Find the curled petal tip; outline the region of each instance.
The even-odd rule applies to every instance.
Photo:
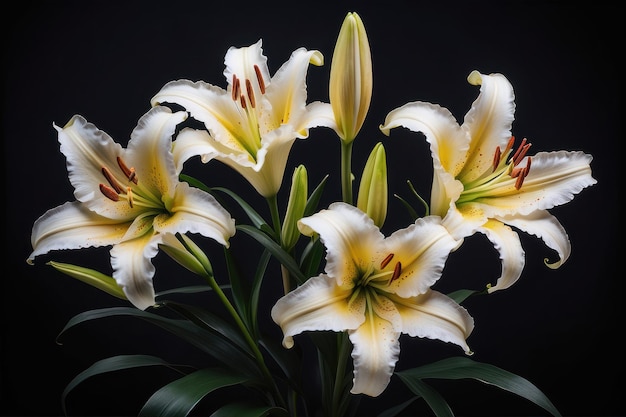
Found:
[[[480,72],[476,70],[474,70],[468,75],[467,79],[470,84],[475,85],[481,85],[482,81],[482,78]]]

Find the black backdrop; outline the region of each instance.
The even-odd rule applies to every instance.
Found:
[[[533,141],[532,153],[542,150],[583,150],[593,155],[592,170],[598,184],[581,192],[571,203],[552,210],[567,230],[573,245],[572,257],[560,270],[551,271],[541,261],[551,254],[538,238],[522,235],[528,263],[522,279],[511,289],[466,304],[477,325],[469,341],[477,360],[489,362],[528,378],[547,394],[565,416],[626,414],[623,396],[623,285],[616,243],[620,223],[616,199],[622,189],[617,180],[622,97],[621,64],[623,30],[617,7],[599,1],[579,6],[564,2],[432,2],[386,1],[365,6],[359,2],[294,2],[290,4],[223,2],[139,2],[95,1],[23,2],[2,13],[3,83],[2,129],[5,163],[5,240],[2,284],[1,383],[0,411],[5,415],[61,415],[60,395],[69,380],[98,359],[124,353],[154,353],[171,360],[201,360],[197,351],[156,329],[132,319],[105,319],[72,329],[58,345],[55,338],[71,316],[89,309],[125,304],[41,265],[26,266],[31,224],[44,211],[73,198],[52,122],[62,125],[77,112],[124,144],[140,116],[148,109],[150,97],[166,82],[178,78],[201,79],[224,87],[223,56],[229,46],[246,46],[261,38],[272,74],[300,45],[323,52],[326,66],[309,68],[309,100],[328,100],[326,85],[334,42],[346,11],[358,11],[368,29],[374,62],[374,95],[368,118],[355,146],[354,170],[359,173],[372,146],[380,140],[386,144],[393,193],[409,195],[404,182],[409,178],[423,195],[428,195],[431,173],[425,143],[415,134],[397,129],[386,139],[377,129],[389,110],[417,98],[447,106],[460,121],[479,91],[465,81],[472,69],[505,74],[515,87],[517,109],[513,132]],[[155,388],[174,377],[164,369],[144,369],[93,378],[75,389],[68,398],[69,415],[134,415]],[[444,384],[436,383],[459,416],[541,415],[542,410],[510,394],[474,382],[456,381]],[[483,237],[475,236],[450,259],[447,282],[477,288],[497,274],[497,255]],[[339,142],[329,130],[313,129],[310,139],[294,144],[286,179],[297,162],[306,163],[312,183],[331,171],[335,176],[339,165]],[[440,343],[403,337],[399,369],[425,362],[441,353],[460,354]],[[216,163],[206,166],[190,164],[211,185],[227,185],[247,194],[263,212],[265,203],[234,173]],[[364,400],[364,411],[375,413],[406,393],[396,380],[378,401]],[[58,256],[95,266],[107,267],[106,251],[88,251]],[[391,199],[387,233],[408,220],[398,201]],[[330,177],[326,203],[338,198],[338,178]],[[158,269],[157,288],[166,288],[176,277]],[[477,276],[472,271],[477,262],[495,266]],[[165,269],[173,263],[161,254],[154,261]],[[207,242],[219,268],[220,248]],[[411,412],[428,416],[425,405],[416,403]],[[268,295],[262,308],[269,309],[274,300]],[[210,411],[210,400],[199,408]]]

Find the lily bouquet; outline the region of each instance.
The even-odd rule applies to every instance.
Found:
[[[515,108],[513,86],[503,74],[472,71],[466,80],[480,91],[460,125],[447,108],[418,100],[389,111],[379,128],[387,137],[403,126],[418,140],[425,138],[430,148],[433,175],[430,197],[422,198],[408,180],[411,199],[395,195],[410,221],[386,236],[380,231],[387,217],[389,197],[388,164],[383,141],[373,147],[361,173],[352,172],[352,151],[369,110],[373,87],[372,57],[365,27],[358,13],[348,13],[340,28],[330,66],[328,102],[307,102],[306,78],[309,65],[323,66],[325,56],[318,50],[297,49],[272,76],[260,41],[245,47],[231,47],[224,56],[226,86],[180,79],[168,83],[150,99],[150,109],[141,116],[125,148],[79,114],[55,129],[76,199],[49,210],[33,223],[31,263],[62,250],[110,247],[111,272],[52,260],[45,262],[57,270],[126,301],[129,305],[87,311],[72,318],[61,333],[86,321],[116,316],[134,316],[175,335],[207,355],[206,365],[173,363],[152,355],[118,355],[98,361],[68,383],[62,398],[87,379],[107,372],[156,365],[174,369],[179,376],[153,393],[138,412],[140,416],[184,416],[193,413],[199,403],[208,404],[213,416],[360,416],[359,400],[381,396],[394,378],[403,383],[411,394],[379,415],[383,417],[401,416],[416,401],[424,401],[436,416],[453,416],[452,408],[428,380],[470,378],[516,393],[556,417],[560,414],[547,396],[528,380],[500,368],[471,359],[470,337],[475,323],[464,301],[510,288],[521,276],[526,261],[518,230],[539,237],[558,257],[544,262],[550,268],[558,268],[570,255],[570,241],[563,227],[548,210],[568,202],[584,188],[596,183],[590,172],[591,156],[580,151],[530,152],[531,142],[515,139],[511,130]],[[479,289],[462,288],[445,294],[432,288],[445,277],[445,267],[451,252],[464,250],[464,239],[477,233],[483,234],[500,254],[501,276]],[[288,161],[296,139],[308,139],[312,128],[332,129],[340,143],[340,190],[328,190],[327,176],[310,184],[306,165]],[[401,335],[425,339],[422,343],[451,343],[460,354],[408,369],[400,364]],[[156,293],[153,278],[160,279],[152,260],[161,251],[179,264],[181,272],[197,275],[199,285],[175,287]],[[210,171],[217,160],[248,180],[250,191],[268,202],[266,207],[254,207],[245,196],[221,185]],[[253,240],[255,249],[238,258],[230,243],[244,234]],[[185,163],[195,157],[205,163],[206,177],[185,173]],[[264,328],[263,302],[270,302],[271,329]],[[242,259],[255,265],[253,274],[242,273]],[[205,237],[223,246],[223,255],[205,241]],[[226,274],[214,273],[215,262],[223,263]],[[281,189],[286,174],[292,179]]]

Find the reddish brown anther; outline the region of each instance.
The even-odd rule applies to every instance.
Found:
[[[233,74],[232,87],[232,100],[235,101],[239,98],[240,94],[240,82],[236,75],[237,74]]]
[[[124,162],[121,157],[118,156],[117,159],[118,164],[120,168],[124,173],[127,178],[134,183],[137,184],[138,181],[134,168],[128,168]]]
[[[245,79],[247,95],[250,101],[251,107],[254,108],[256,107],[256,104],[254,92],[252,85],[249,79]]]
[[[266,88],[263,77],[262,76],[260,68],[259,69],[258,65],[254,65],[254,69],[257,79],[260,89],[260,90],[262,94],[265,94],[265,90]]]
[[[387,266],[392,259],[393,259],[394,255],[395,254],[391,253],[388,255],[381,261],[380,268],[383,269]]]
[[[492,166],[493,164],[493,168],[492,172],[494,172],[497,168],[500,162],[501,158],[501,150],[499,146],[496,146]]]
[[[111,187],[105,184],[100,183],[102,184],[99,184],[99,188],[102,194],[109,199],[113,201],[119,201],[119,196],[117,192]]]
[[[117,194],[121,193],[122,189],[120,185],[109,170],[108,168],[104,167],[102,167],[102,173],[110,185],[114,190]]]
[[[389,283],[390,284],[397,279],[398,279],[401,273],[402,269],[401,263],[399,262],[398,261],[395,265],[393,273]]]

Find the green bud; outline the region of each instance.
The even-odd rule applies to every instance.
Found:
[[[46,264],[52,266],[56,270],[90,285],[118,298],[126,300],[127,298],[122,288],[117,283],[113,277],[106,275],[95,270],[70,264],[51,261]]]
[[[281,241],[284,249],[289,250],[295,246],[300,235],[297,225],[297,223],[303,216],[306,205],[308,192],[308,180],[307,171],[304,165],[299,165],[294,171],[287,208],[281,231]]]
[[[358,193],[357,206],[359,209],[368,214],[379,228],[383,225],[387,214],[388,194],[386,154],[383,145],[379,142],[375,146],[369,156],[363,171]]]
[[[338,129],[338,134],[343,142],[352,142],[360,130],[362,126],[370,105],[373,85],[372,64],[370,47],[364,25],[358,14],[350,12],[345,18],[339,33],[335,47],[331,64],[329,88],[330,101]]]
[[[212,266],[207,256],[190,238],[183,234],[178,234],[175,236],[167,233],[163,238],[163,242],[159,246],[160,249],[182,266],[194,273],[201,276],[213,276]]]

